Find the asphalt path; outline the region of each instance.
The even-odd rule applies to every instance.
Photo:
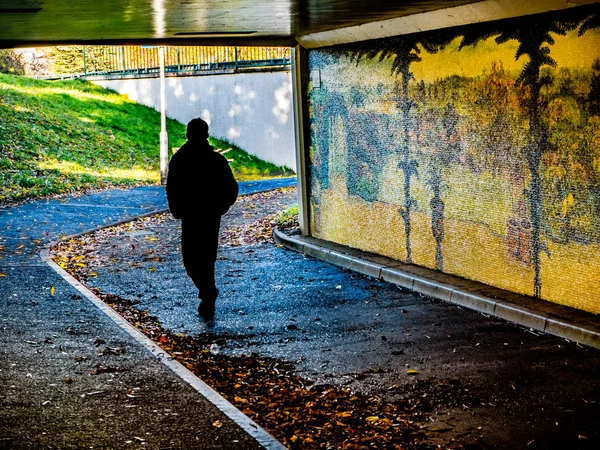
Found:
[[[295,363],[298,373],[317,383],[333,383],[360,391],[395,398],[429,399],[432,406],[429,422],[422,424],[432,446],[459,443],[467,448],[597,448],[600,441],[600,352],[441,302],[269,244],[222,248],[217,266],[221,294],[215,322],[209,325],[197,317],[194,288],[182,268],[178,248],[178,223],[173,221],[149,232],[159,239],[147,240],[140,234],[127,237],[139,243],[163,245],[164,262],[149,272],[149,261],[135,266],[104,266],[92,282],[104,291],[140,301],[139,307],[155,315],[173,332],[213,335],[224,355],[251,352]],[[68,235],[165,208],[163,189],[152,187],[36,202],[0,210],[1,251],[0,268],[0,448],[257,448],[257,443],[194,390],[169,371],[40,260],[37,252],[47,243]],[[114,242],[114,251],[126,254],[130,242]],[[260,191],[265,185],[242,185],[242,192]]]
[[[39,253],[44,246],[63,237],[166,208],[164,187],[141,187],[128,190],[114,190],[34,202],[0,209],[0,449],[95,448],[260,448],[258,443],[211,403],[167,368],[54,271],[40,260]],[[261,191],[296,183],[292,178],[263,182],[240,183],[241,193]]]
[[[439,301],[267,243],[220,248],[216,274],[221,291],[214,322],[207,323],[198,317],[196,291],[181,265],[179,250],[179,222],[168,218],[165,222],[150,222],[144,230],[126,231],[106,240],[98,236],[96,245],[104,258],[120,262],[93,269],[99,274],[87,282],[103,291],[137,302],[137,307],[159,318],[164,327],[175,333],[210,336],[223,355],[252,354],[291,362],[309,382],[333,384],[368,394],[380,395],[391,401],[401,398],[429,404],[429,419],[421,424],[431,446],[458,448],[596,449],[600,441],[600,351]],[[250,228],[269,206],[258,199],[253,204],[236,204],[223,220],[222,230],[239,229],[246,220]],[[163,257],[159,263],[146,256],[150,254]]]

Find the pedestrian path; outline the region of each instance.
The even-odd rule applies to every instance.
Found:
[[[294,433],[327,439],[316,429],[325,428],[321,419],[310,422],[311,413],[320,417],[319,408],[300,413],[308,420],[273,426],[269,417],[286,418],[286,412],[307,403],[293,396],[283,398],[269,381],[252,376],[253,382],[247,384],[246,371],[237,369],[236,358],[253,358],[253,363],[272,361],[291,365],[312,393],[324,384],[394,401],[399,396],[415,406],[414,417],[418,427],[425,429],[430,447],[464,446],[470,448],[534,448],[526,444],[535,441],[535,448],[580,448],[584,439],[587,448],[597,448],[600,441],[600,405],[596,383],[600,376],[600,351],[485,315],[382,281],[375,263],[384,264],[382,259],[371,261],[371,278],[306,255],[315,251],[294,252],[264,241],[262,224],[273,211],[280,211],[294,199],[287,195],[286,200],[260,197],[253,201],[237,202],[224,219],[216,274],[220,291],[215,319],[211,324],[198,318],[196,291],[182,266],[178,249],[179,222],[171,219],[139,221],[132,230],[122,228],[88,237],[94,257],[118,263],[92,267],[95,276],[87,278],[87,285],[126,300],[135,301],[136,309],[156,318],[166,335],[196,336],[199,348],[218,353],[219,362],[195,365],[202,378],[217,383],[240,408],[248,408],[281,436],[282,426],[289,426]],[[270,372],[281,388],[292,384],[278,372]],[[352,258],[338,257],[338,262],[357,262],[360,255],[352,252]],[[377,415],[381,408],[372,414],[356,407],[355,417]],[[344,437],[337,441],[324,441],[322,445],[341,446]],[[322,253],[334,253],[320,241]],[[348,432],[363,436],[363,432],[352,427]],[[147,255],[162,255],[158,262]]]
[[[600,324],[596,315],[560,305],[498,289],[487,285],[425,268],[399,262],[399,261],[307,236],[290,236],[276,229],[275,240],[288,248],[320,259],[411,290],[415,292],[471,309],[490,316],[500,318],[535,330],[544,332],[600,349]]]
[[[38,201],[24,204],[16,207],[0,208],[0,245],[4,249],[1,254],[0,265],[10,264],[39,263],[38,252],[43,246],[62,237],[82,232],[97,227],[166,209],[166,198],[163,186],[148,186],[131,189],[110,190],[80,196]],[[296,178],[281,178],[277,179],[243,182],[239,183],[241,195],[296,185]]]
[[[231,410],[223,399],[210,401],[161,362],[162,355],[154,354],[119,326],[39,258],[39,252],[45,245],[62,237],[167,208],[163,187],[141,187],[136,189],[103,191],[79,196],[33,202],[0,210],[0,377],[0,448],[137,448],[143,445],[148,448],[283,448],[257,426]],[[261,182],[240,183],[240,193],[251,193],[295,184],[294,178]]]

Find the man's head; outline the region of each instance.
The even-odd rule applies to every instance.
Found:
[[[197,141],[206,140],[209,136],[208,132],[209,128],[208,124],[203,120],[199,118],[195,118],[188,123],[186,132],[186,136],[189,141]]]

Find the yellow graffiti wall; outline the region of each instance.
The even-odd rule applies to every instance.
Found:
[[[311,233],[318,237],[509,290],[600,314],[600,30],[597,26],[597,5],[542,15],[310,51],[308,99],[310,119],[310,195]]]

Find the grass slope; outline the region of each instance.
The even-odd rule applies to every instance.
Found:
[[[160,114],[153,109],[133,102],[126,97],[81,80],[51,82],[0,74],[0,205],[22,200],[90,189],[158,183]],[[227,155],[239,180],[292,174],[289,170],[265,162],[226,142],[212,139],[215,148],[234,148]],[[180,147],[185,141],[185,125],[168,118],[169,147]]]

